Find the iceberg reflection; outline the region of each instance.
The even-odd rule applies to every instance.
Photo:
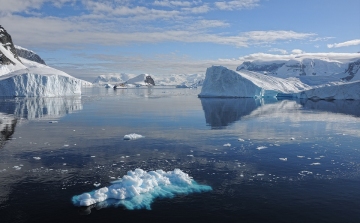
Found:
[[[360,100],[333,100],[329,101],[325,100],[314,101],[310,100],[301,100],[300,103],[305,109],[317,110],[322,111],[334,113],[339,113],[347,115],[355,116],[356,117],[360,117]]]
[[[205,115],[206,123],[210,125],[214,129],[219,129],[224,128],[229,125],[239,120],[244,116],[249,115],[253,111],[263,104],[263,100],[256,99],[252,98],[200,98],[201,102]]]
[[[0,149],[2,149],[5,144],[7,140],[9,140],[14,133],[15,132],[15,128],[17,123],[17,119],[14,117],[13,116],[2,113],[0,113]]]
[[[37,97],[33,98],[15,98],[11,99],[7,98],[0,98],[0,112],[14,115],[15,117],[28,119],[28,120],[48,118],[59,118],[64,116],[75,111],[82,110],[81,97],[64,97],[54,98]]]
[[[360,100],[334,100],[330,101],[322,100],[317,101],[307,100],[276,100],[278,99],[264,101],[264,99],[244,98],[200,98],[202,106],[204,111],[206,123],[211,126],[212,129],[222,129],[240,120],[245,116],[249,118],[255,118],[261,116],[284,117],[288,117],[288,120],[293,120],[292,116],[297,117],[303,113],[303,110],[313,110],[323,112],[330,114],[339,114],[348,115],[356,117],[360,117]],[[333,118],[340,118],[337,116],[330,116]],[[319,119],[318,115],[315,119]],[[296,114],[293,112],[298,111]],[[305,116],[301,117],[305,119]]]

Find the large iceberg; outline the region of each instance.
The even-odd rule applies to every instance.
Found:
[[[285,79],[269,76],[254,72],[248,71],[234,71],[222,66],[213,66],[207,69],[205,78],[201,92],[198,97],[236,97],[253,98],[272,97],[276,97],[279,93],[285,95],[285,94],[290,95],[301,91],[310,89],[310,86],[294,78],[290,79]]]
[[[298,77],[280,78],[256,72],[246,70],[234,71],[222,66],[213,66],[207,69],[205,80],[199,97],[234,97],[255,98],[278,97],[306,98],[313,99],[325,99],[329,100],[338,99],[360,99],[360,81],[347,82],[343,80],[332,77],[324,79],[325,78],[303,77]]]
[[[28,60],[19,56],[10,36],[3,27],[0,26],[0,96],[19,97],[25,97],[42,96],[47,97],[66,96],[81,95],[81,88],[82,84],[87,84],[86,82],[73,77],[66,73],[37,62],[36,61],[42,62],[37,58],[33,52],[26,53],[27,49],[18,47],[21,51],[21,55],[28,57]]]

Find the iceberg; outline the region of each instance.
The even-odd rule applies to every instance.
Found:
[[[327,100],[342,99],[360,99],[360,81],[347,82],[336,79],[330,79],[333,81],[327,82],[319,82],[319,79],[290,77],[285,79],[246,70],[234,71],[222,66],[213,66],[207,69],[205,78],[202,89],[199,95],[200,98],[210,97],[239,98],[270,98],[279,97],[302,98],[318,100],[323,99]]]
[[[190,176],[179,169],[175,169],[171,171],[166,172],[162,170],[150,171],[148,172],[141,169],[135,169],[134,171],[130,171],[120,179],[114,182],[108,187],[103,187],[94,191],[77,195],[72,197],[72,203],[76,206],[90,206],[96,204],[98,204],[103,207],[124,205],[129,210],[146,208],[150,210],[150,206],[155,198],[164,197],[171,198],[178,194],[186,194],[198,192],[205,192],[213,190],[210,186],[197,184]]]
[[[89,85],[89,83],[73,77],[66,73],[45,65],[40,57],[35,53],[24,48],[19,47],[15,48],[10,35],[6,31],[3,27],[0,26],[0,34],[3,38],[0,39],[0,96],[11,97],[33,97],[37,96],[48,97],[66,96],[81,95],[81,85]],[[17,51],[23,56],[27,57],[27,59],[18,56]]]
[[[311,89],[309,85],[303,83],[297,79],[293,78],[289,79],[285,79],[269,76],[254,72],[248,71],[234,71],[222,66],[213,66],[207,69],[205,78],[201,92],[198,97],[235,97],[252,98],[275,97],[279,94],[288,95],[299,92],[303,90]]]

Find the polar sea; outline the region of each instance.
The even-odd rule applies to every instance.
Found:
[[[201,89],[184,89],[159,87],[119,89],[115,90],[101,87],[82,88],[82,95],[78,97],[50,98],[0,98],[0,222],[187,222],[360,222],[360,101],[352,100],[317,101],[284,99],[216,98],[198,98]],[[175,188],[172,194],[156,194],[157,188],[148,191],[141,200],[136,196],[121,201],[112,199],[86,206],[74,205],[73,198],[81,194],[109,186],[130,172],[138,169],[145,171],[169,171],[180,170],[199,185],[209,189],[181,193]],[[132,208],[126,204],[135,200],[139,203],[147,202],[145,206],[140,205]]]

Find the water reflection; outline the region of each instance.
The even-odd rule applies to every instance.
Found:
[[[12,98],[14,99],[2,98],[0,100],[0,113],[11,114],[19,118],[24,118],[29,120],[47,118],[59,118],[75,111],[83,110],[82,109],[81,97],[69,97],[51,98],[47,98],[38,97],[34,98]]]
[[[211,126],[212,129],[222,129],[240,120],[245,116],[253,118],[256,118],[260,116],[272,116],[290,114],[290,116],[294,116],[293,112],[300,112],[303,110],[313,110],[330,113],[336,113],[360,117],[360,101],[355,100],[338,100],[328,101],[322,100],[318,101],[304,100],[299,101],[295,100],[283,100],[277,101],[277,100],[245,98],[227,99],[229,98],[200,98],[201,102],[207,124]]]
[[[335,113],[340,113],[357,117],[360,117],[360,101],[358,100],[334,100],[330,101],[322,100],[318,101],[306,100],[304,101],[300,101],[300,104],[306,109],[316,110]]]
[[[15,132],[15,128],[17,123],[17,119],[14,117],[13,116],[2,113],[0,113],[0,149],[2,149],[5,144],[7,140],[9,140],[14,133]]]
[[[241,120],[242,117],[248,115],[260,106],[266,102],[263,99],[245,98],[200,98],[201,102],[205,115],[206,123],[212,127],[212,129],[219,129],[224,128],[229,125],[237,121]],[[274,102],[270,100],[265,103],[271,103]]]

